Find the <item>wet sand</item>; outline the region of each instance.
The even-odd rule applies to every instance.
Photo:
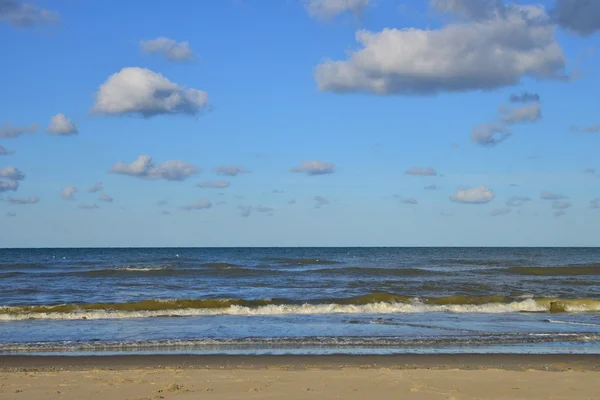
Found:
[[[366,399],[388,399],[392,398],[425,399],[596,399],[600,390],[600,355],[400,355],[396,356],[122,356],[66,357],[9,356],[0,357],[0,399],[129,399],[133,400],[164,399]]]

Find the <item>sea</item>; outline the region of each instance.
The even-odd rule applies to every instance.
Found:
[[[359,354],[505,353],[514,354],[600,354],[600,248],[72,248],[53,249],[0,249],[0,355],[226,354],[237,355],[286,354],[292,355]]]

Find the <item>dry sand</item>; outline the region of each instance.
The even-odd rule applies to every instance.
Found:
[[[369,399],[600,399],[600,356],[475,356],[305,357],[180,357],[173,356],[125,357],[0,357],[0,399],[78,399],[139,400],[160,399]]]

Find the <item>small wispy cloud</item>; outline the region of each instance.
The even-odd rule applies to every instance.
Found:
[[[21,205],[26,205],[35,204],[39,202],[41,198],[34,196],[32,197],[20,198],[16,198],[8,197],[7,200],[10,204]]]
[[[511,94],[508,100],[512,103],[524,103],[539,102],[540,100],[540,95],[536,93],[525,92],[518,94]]]
[[[32,134],[36,132],[39,128],[39,124],[33,124],[25,126],[15,126],[5,121],[0,128],[0,138],[15,138],[22,135],[27,134]]]
[[[505,215],[511,212],[511,209],[507,208],[500,208],[490,211],[489,215],[495,217],[493,216],[498,216]]]
[[[566,201],[553,201],[552,206],[553,209],[557,209],[561,210],[570,208],[572,205],[570,202]]]
[[[183,181],[201,170],[201,169],[191,164],[183,162],[179,160],[171,160],[155,164],[151,157],[146,155],[140,155],[133,163],[127,164],[121,161],[117,162],[109,171],[111,173],[132,176],[144,179],[153,180]]]
[[[182,206],[182,210],[183,209],[187,211],[208,209],[212,207],[212,203],[208,200],[201,199],[198,202]]]
[[[32,4],[19,0],[0,0],[0,23],[5,22],[17,28],[30,28],[38,25],[53,24],[60,22],[60,16],[58,12],[40,8]]]
[[[247,173],[251,172],[242,166],[238,165],[221,165],[223,166],[218,166],[212,169],[217,175],[232,176],[236,176],[243,173]]]
[[[294,167],[291,170],[291,172],[296,173],[304,173],[308,175],[321,175],[330,174],[335,172],[335,167],[333,163],[316,160],[312,160],[310,161],[302,161],[300,166]]]
[[[437,172],[434,168],[428,167],[426,168],[414,167],[410,169],[409,169],[404,172],[406,175],[421,176],[436,176]]]
[[[592,209],[600,209],[600,197],[599,197],[590,201],[590,203],[589,207]]]
[[[330,204],[329,200],[328,199],[321,196],[316,196],[312,199],[315,201],[315,208],[321,208],[326,205]]]
[[[540,198],[546,200],[558,200],[567,199],[568,197],[561,194],[549,192],[550,191],[542,191],[540,195]]]
[[[92,210],[101,208],[99,206],[95,204],[91,204],[83,203],[78,206],[79,209],[86,210]]]
[[[99,195],[98,200],[105,202],[107,202],[109,203],[114,201],[114,199],[110,196],[106,194],[104,194],[100,196]]]
[[[331,19],[345,12],[350,12],[356,15],[361,13],[368,4],[370,0],[303,0],[305,8],[311,17],[324,20]]]
[[[431,185],[425,186],[424,189],[427,190],[439,190],[440,188],[440,186],[433,184]]]
[[[180,62],[183,61],[191,61],[195,59],[194,54],[187,41],[176,42],[178,41],[165,37],[159,37],[151,40],[145,40],[140,42],[140,47],[143,53],[150,54],[159,54],[166,58],[167,60]]]
[[[201,188],[205,188],[222,189],[230,187],[230,183],[226,181],[205,181],[207,182],[202,182],[197,184],[196,187]]]
[[[0,146],[0,156],[5,155],[11,155],[15,153],[14,151],[4,148],[1,144]]]
[[[251,215],[252,211],[252,207],[250,206],[246,206],[240,205],[239,207],[238,205],[238,210],[241,216],[243,217],[247,217]]]
[[[494,123],[488,123],[486,124],[479,124],[474,126],[471,132],[471,140],[476,144],[487,147],[492,147],[497,145],[509,138],[512,133],[507,127]]]
[[[495,193],[490,189],[482,185],[472,188],[459,188],[454,195],[450,196],[450,200],[456,202],[460,203],[473,204],[482,204],[487,203],[491,201],[495,198]]]
[[[8,217],[16,217],[17,215],[17,213],[15,212],[7,212],[6,215]]]
[[[507,200],[506,205],[506,206],[511,207],[519,207],[523,205],[528,202],[532,201],[532,199],[528,197],[520,196],[512,196]]]
[[[89,188],[87,189],[88,193],[95,193],[103,190],[103,186],[102,182],[97,182],[99,183],[96,183]]]
[[[69,185],[64,188],[63,189],[61,193],[61,197],[66,200],[73,200],[75,199],[75,195],[77,192],[77,188],[71,185]]]
[[[569,128],[571,132],[576,133],[600,133],[600,124],[598,125],[592,125],[580,127],[578,126],[572,126]]]

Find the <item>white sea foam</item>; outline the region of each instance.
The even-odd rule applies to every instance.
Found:
[[[548,306],[531,299],[508,303],[491,303],[476,305],[456,304],[436,305],[426,304],[416,301],[409,303],[387,303],[383,302],[360,305],[324,304],[282,305],[269,305],[254,307],[238,306],[234,305],[222,308],[188,308],[142,311],[85,310],[70,312],[19,312],[10,307],[0,307],[0,321],[7,321],[37,319],[50,320],[103,319],[121,319],[166,317],[229,315],[247,316],[292,315],[330,314],[389,314],[445,312],[454,313],[504,313],[527,312],[548,312]],[[566,306],[566,310],[570,312],[581,312],[600,311],[600,303],[594,304],[575,304]]]

